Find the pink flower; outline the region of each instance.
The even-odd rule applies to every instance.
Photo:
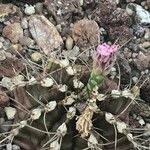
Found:
[[[111,46],[105,43],[104,44],[98,45],[97,49],[96,50],[95,54],[93,58],[94,62],[93,67],[94,71],[101,73],[106,75],[107,74],[109,73],[111,68],[114,64],[116,60],[116,54],[118,49],[118,45],[111,45]]]

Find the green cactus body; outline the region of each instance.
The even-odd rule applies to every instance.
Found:
[[[96,74],[92,73],[91,74],[86,87],[83,89],[83,93],[85,93],[82,95],[90,96],[96,86],[98,86],[99,87],[102,83],[104,79],[104,76],[100,74]]]

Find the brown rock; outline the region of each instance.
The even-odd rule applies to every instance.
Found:
[[[20,9],[21,8],[19,8],[16,6],[12,4],[1,4],[0,2],[0,22],[5,22],[5,25],[7,21],[12,23],[16,22],[20,22],[20,18],[22,18],[22,14],[23,15]]]
[[[17,9],[17,7],[15,5],[11,4],[0,4],[0,18],[8,16],[9,14],[13,14],[16,13]]]
[[[54,49],[59,49],[63,43],[63,41],[59,33],[54,25],[45,17],[41,15],[34,15],[36,16],[32,16],[29,21],[30,33],[31,31],[32,36],[35,40],[39,47],[43,50],[46,55],[50,54]]]
[[[95,46],[99,44],[100,40],[99,28],[98,24],[94,21],[86,19],[82,19],[84,20],[81,20],[75,23],[73,27],[72,34],[74,40],[77,45],[82,48],[89,48],[91,46]]]
[[[15,23],[5,26],[2,33],[4,37],[8,38],[11,42],[15,44],[16,42],[17,44],[19,40],[22,36],[23,38],[23,29],[21,27],[20,23]]]
[[[57,23],[59,23],[67,19],[71,16],[73,12],[77,12],[78,10],[79,4],[80,6],[80,1],[78,0],[61,0],[57,1],[53,0],[45,0],[45,4],[49,12],[52,14],[55,19]]]

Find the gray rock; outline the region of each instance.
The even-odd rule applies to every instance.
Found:
[[[34,40],[33,40],[29,37],[24,36],[19,39],[19,43],[23,46],[26,46],[30,48],[33,48],[35,43]]]
[[[52,54],[50,53],[56,49],[59,49],[63,43],[63,41],[59,33],[54,25],[44,16],[40,15],[35,15],[37,16],[32,16],[29,21],[30,33],[31,31],[32,36],[35,40],[38,46],[43,50],[46,55]]]
[[[25,8],[25,10],[24,11],[26,15],[31,15],[35,13],[35,8],[31,5],[27,5],[26,3]]]
[[[27,29],[28,27],[28,22],[26,18],[23,18],[21,21],[21,25],[23,29]]]
[[[6,150],[12,150],[12,144],[10,143],[9,142],[6,146]]]
[[[9,126],[12,125],[13,121],[5,121],[0,127],[0,131],[3,132],[7,132],[13,127]],[[5,125],[6,125],[6,126],[5,127]]]
[[[0,38],[0,42],[4,42],[5,41],[4,37],[1,36]]]
[[[20,37],[24,36],[23,35],[23,30],[20,24],[21,23],[15,23],[8,25],[4,27],[2,34],[4,37],[8,38],[11,42],[15,44],[16,43],[19,41]]]
[[[6,56],[4,51],[2,51],[4,50],[0,51],[0,61],[2,61],[6,59]]]
[[[12,148],[14,150],[20,150],[20,147],[19,146],[14,144]]]
[[[5,119],[4,118],[0,118],[0,125],[4,123]]]
[[[66,40],[66,46],[67,50],[71,50],[73,47],[73,40],[69,35]]]
[[[141,25],[150,25],[150,12],[146,10],[139,5],[134,3],[130,3],[126,6],[126,10],[128,14],[134,16],[135,18],[136,23],[140,24]]]
[[[147,49],[148,48],[150,47],[150,42],[148,41],[147,41],[143,43],[142,46],[142,47]]]
[[[3,47],[3,43],[1,41],[0,43],[0,49],[4,48]]]
[[[43,3],[36,3],[35,5],[35,9],[36,13],[41,14],[43,11]]]

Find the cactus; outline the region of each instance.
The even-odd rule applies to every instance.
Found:
[[[33,68],[39,73],[25,80],[20,79],[15,87],[12,79],[10,82],[9,87],[14,98],[12,98],[12,102],[16,105],[17,111],[12,128],[9,133],[2,133],[2,139],[0,143],[6,143],[6,141],[10,141],[19,145],[22,149],[31,150],[31,149],[38,150],[46,149],[55,150],[70,150],[74,148],[75,150],[86,149],[117,149],[122,141],[128,144],[128,149],[138,146],[134,143],[134,138],[128,129],[128,124],[120,120],[120,115],[125,113],[133,104],[137,95],[134,95],[130,90],[126,91],[114,90],[100,98],[99,98],[101,94],[99,90],[106,78],[115,62],[117,55],[118,46],[114,45],[110,46],[106,44],[103,44],[98,46],[93,56],[93,66],[91,73],[84,65],[72,64],[67,58],[63,59],[45,58],[43,62],[47,62],[42,66],[45,66],[40,75],[38,68]],[[30,64],[27,68],[30,69]],[[116,109],[113,109],[115,105]],[[119,140],[117,137],[118,134]]]

